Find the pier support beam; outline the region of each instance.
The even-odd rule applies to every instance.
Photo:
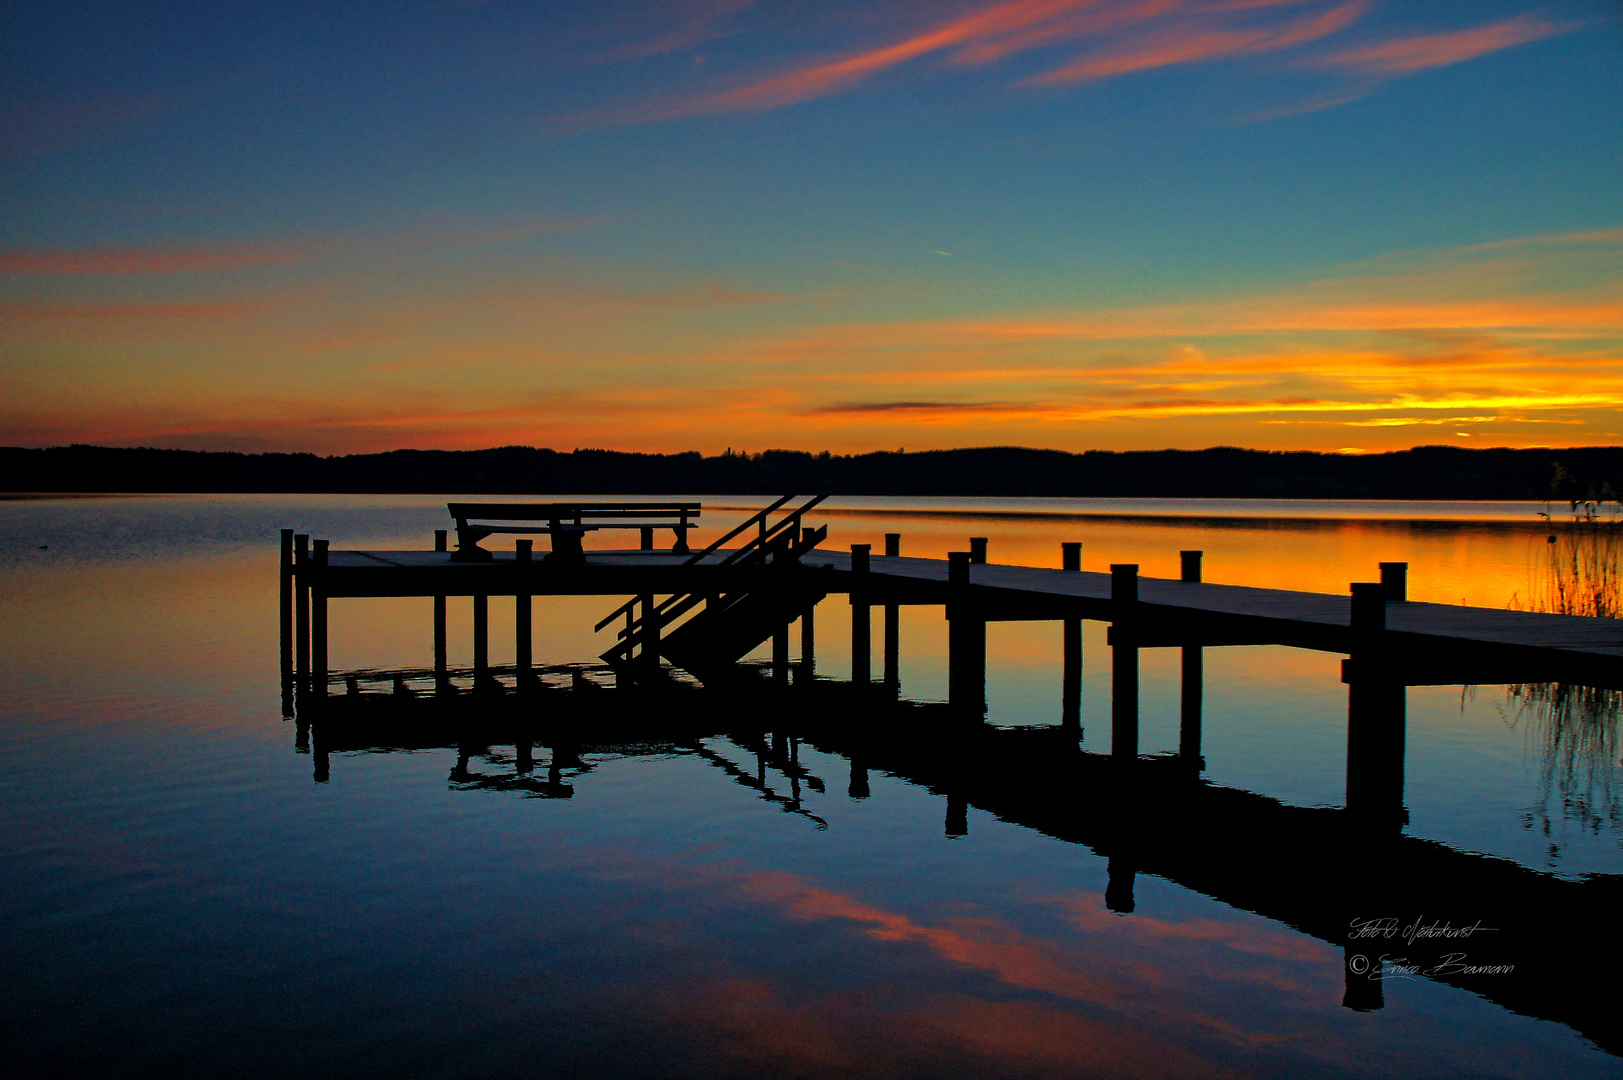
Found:
[[[1179,750],[1179,758],[1191,775],[1197,775],[1205,768],[1202,753],[1202,729],[1204,649],[1199,646],[1183,646],[1182,651],[1181,696]]]
[[[640,601],[642,616],[641,646],[638,655],[643,678],[655,676],[660,672],[661,630],[655,610],[655,596],[651,594],[641,594]]]
[[[883,627],[884,685],[893,696],[899,695],[899,604],[889,603],[884,606],[883,617]],[[891,558],[900,557],[900,533],[886,533],[885,538],[885,556]]]
[[[300,693],[308,692],[310,671],[310,575],[309,536],[305,534],[295,534],[296,636],[296,674]]]
[[[866,578],[869,572],[871,545],[854,543],[851,547],[851,566],[853,575],[859,580],[853,584],[850,596],[852,615],[851,663],[851,681],[854,686],[867,687],[871,682],[871,623],[869,597],[866,586]]]
[[[815,604],[809,602],[803,610],[800,620],[801,633],[799,670],[796,675],[797,684],[804,683],[809,686],[815,678]]]
[[[1355,583],[1352,587],[1352,625],[1355,635],[1354,651],[1345,669],[1348,685],[1348,721],[1346,810],[1356,826],[1370,832],[1388,834],[1400,832],[1408,817],[1403,805],[1406,740],[1406,685],[1393,672],[1389,650],[1384,641],[1388,585],[1381,583]]]
[[[778,626],[772,636],[772,676],[774,684],[781,687],[788,685],[790,670],[789,651],[790,623],[786,622]]]
[[[972,557],[970,552],[951,552],[949,556],[949,595],[947,614],[949,626],[949,707],[959,718],[982,720],[986,712],[986,641],[985,620],[970,598],[970,568]]]
[[[1062,728],[1081,740],[1083,733],[1081,727],[1081,703],[1083,683],[1083,632],[1082,619],[1065,617],[1062,621],[1063,640]],[[1062,570],[1069,572],[1079,572],[1081,568],[1081,542],[1063,542],[1062,546]]]
[[[447,635],[447,598],[444,594],[434,596],[433,621],[433,653],[435,693],[444,693],[449,691]],[[435,552],[448,552],[448,530],[435,530]]]
[[[1136,762],[1138,754],[1139,730],[1139,648],[1137,641],[1138,564],[1113,564],[1111,568],[1111,594],[1114,611],[1112,642],[1112,759],[1118,763]]]
[[[294,533],[292,529],[282,529],[280,533],[279,586],[279,669],[284,717],[293,715],[294,661],[293,625],[294,621],[293,601],[294,581],[293,575]]]
[[[533,557],[533,541],[526,538],[516,540],[517,581],[515,599],[515,672],[517,688],[521,694],[528,694],[533,677],[532,662],[533,639],[532,602],[530,573]]]
[[[476,691],[486,691],[490,679],[488,639],[489,621],[488,615],[489,601],[488,595],[476,594],[473,598],[473,649],[474,679]]]
[[[311,587],[311,607],[312,689],[317,698],[325,698],[327,694],[328,664],[328,601],[326,593],[325,572],[328,564],[329,542],[323,539],[314,541],[312,557],[314,575]]]

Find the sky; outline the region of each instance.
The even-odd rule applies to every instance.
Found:
[[[1623,443],[1623,0],[1034,0],[751,2],[453,0],[346,3],[0,2],[0,445],[96,444],[333,453],[520,445],[660,451],[887,450],[1011,444],[1077,450],[1214,446],[1374,451],[1420,445],[1563,446]]]

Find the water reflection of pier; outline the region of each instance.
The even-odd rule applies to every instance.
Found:
[[[367,694],[339,698],[301,739],[314,753],[317,780],[328,779],[333,755],[445,748],[457,753],[446,781],[452,787],[550,799],[575,797],[606,757],[641,755],[682,756],[708,765],[770,807],[827,828],[805,796],[840,787],[800,764],[801,745],[846,760],[846,796],[867,799],[875,772],[924,788],[942,799],[945,835],[968,834],[973,809],[1088,849],[1108,860],[1107,906],[1121,914],[1134,912],[1141,879],[1155,877],[1294,928],[1344,950],[1347,960],[1344,1006],[1364,1011],[1384,1006],[1381,964],[1469,990],[1516,1012],[1568,1024],[1610,1052],[1623,1052],[1616,984],[1584,974],[1610,971],[1623,957],[1623,940],[1614,918],[1623,902],[1623,881],[1607,876],[1565,879],[1413,836],[1368,830],[1344,808],[1291,806],[1257,793],[1209,784],[1198,776],[1198,763],[1176,754],[1142,757],[1128,766],[1109,755],[1084,752],[1063,725],[1046,728],[999,728],[957,720],[946,706],[857,698],[841,683],[772,697],[772,726],[719,725],[711,717],[740,715],[744,700],[692,687],[674,692],[681,702],[606,712],[596,693],[557,691],[544,726],[467,699],[456,709],[426,700]],[[1404,937],[1413,925],[1450,928],[1454,936]]]

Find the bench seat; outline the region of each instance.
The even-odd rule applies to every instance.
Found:
[[[690,551],[686,536],[701,515],[702,504],[678,502],[581,502],[577,503],[448,503],[448,510],[456,522],[458,545],[451,558],[455,561],[490,561],[492,554],[479,547],[479,541],[492,534],[548,534],[552,539],[552,548],[545,561],[578,563],[586,561],[580,538],[588,531],[638,528],[642,533],[642,548],[651,549],[654,529],[671,528],[676,538],[672,550],[681,554]]]

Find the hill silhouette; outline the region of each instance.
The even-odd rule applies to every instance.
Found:
[[[0,489],[13,492],[663,494],[779,494],[794,491],[854,495],[925,496],[1185,497],[1446,499],[1542,499],[1549,496],[1557,462],[1570,474],[1556,497],[1580,497],[1615,479],[1623,489],[1623,447],[1551,449],[1469,449],[1429,445],[1388,453],[1356,455],[1232,448],[1082,453],[1010,447],[839,455],[777,450],[704,456],[696,452],[663,455],[587,449],[562,452],[544,448],[508,447],[469,451],[413,450],[325,457],[306,453],[253,454],[75,445],[50,448],[0,448]]]

